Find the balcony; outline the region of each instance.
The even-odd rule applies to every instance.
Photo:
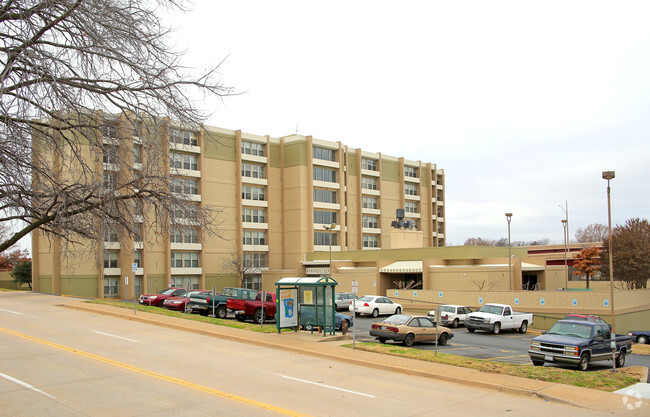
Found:
[[[325,167],[339,169],[340,165],[338,161],[332,161],[314,158],[313,159],[313,165],[323,166]]]
[[[269,227],[267,223],[247,222],[242,222],[242,228],[247,229],[261,229],[268,230]]]
[[[339,183],[337,182],[331,182],[325,181],[313,180],[313,186],[319,188],[340,189],[341,187]]]
[[[361,188],[362,194],[367,195],[376,196],[380,196],[380,191],[378,190],[365,188]]]
[[[243,251],[246,252],[267,252],[270,250],[269,249],[268,245],[250,245],[244,244],[243,247]]]
[[[248,161],[257,163],[266,164],[268,163],[268,158],[264,156],[260,156],[243,153],[241,155],[241,159],[244,161]]]
[[[379,228],[373,228],[363,227],[362,229],[362,233],[365,234],[381,234],[381,229]]]
[[[416,177],[413,177],[405,176],[404,179],[405,182],[414,183],[420,184],[420,178]]]
[[[202,244],[200,243],[187,243],[181,242],[177,243],[173,242],[170,245],[170,249],[173,250],[185,250],[198,251],[202,250]]]
[[[119,242],[109,242],[105,241],[104,244],[104,249],[109,250],[120,250],[121,248],[121,246]]]
[[[200,267],[172,267],[171,270],[171,275],[201,275],[202,273],[202,268]]]
[[[121,268],[117,267],[119,268],[104,268],[103,271],[105,276],[121,276]]]
[[[268,184],[268,180],[264,178],[257,178],[251,177],[243,176],[241,177],[242,183],[258,185],[267,186]]]
[[[170,142],[169,145],[170,149],[173,150],[199,154],[201,153],[201,147],[197,146],[175,143]]]
[[[199,170],[191,170],[187,169],[177,168],[170,167],[170,175],[176,176],[180,176],[197,178],[201,178],[201,171]]]
[[[361,174],[367,176],[380,177],[380,172],[378,171],[370,170],[361,168]]]

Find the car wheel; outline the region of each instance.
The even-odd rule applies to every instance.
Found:
[[[468,327],[467,330],[468,332],[472,333],[476,330],[474,328],[470,327]]]
[[[373,318],[377,318],[379,316],[379,312],[378,309],[374,309],[372,312],[372,316]]]
[[[261,310],[257,310],[254,314],[253,319],[255,323],[262,324],[264,320]]]
[[[313,325],[312,324],[308,324],[304,326],[304,329],[307,331],[312,331],[313,327]]]
[[[199,310],[199,314],[202,316],[206,316],[208,315],[208,311],[206,310]]]
[[[525,334],[527,331],[527,322],[525,321],[523,322],[522,322],[521,326],[518,330],[520,333]]]
[[[378,338],[378,341],[382,344],[383,344],[387,341],[386,340],[385,338],[380,338],[382,337]]]
[[[500,333],[501,327],[500,322],[499,324],[498,322],[493,325],[492,333],[495,335],[498,335]]]
[[[459,324],[459,321],[456,317],[456,320],[455,318],[451,324],[452,329],[453,328],[457,328]]]
[[[157,307],[161,307],[162,309],[164,301],[165,300],[161,300],[157,305]]]
[[[355,314],[356,317],[360,317],[361,313],[357,312]]]
[[[241,322],[244,322],[246,320],[246,316],[244,315],[236,315],[236,319]]]
[[[543,366],[544,364],[544,362],[542,361],[534,361],[533,359],[532,364],[535,366]]]
[[[412,346],[414,342],[414,336],[412,333],[408,333],[410,334],[407,334],[403,342],[404,345],[408,347]]]
[[[578,365],[578,370],[583,371],[587,371],[589,366],[589,354],[587,353],[583,353],[580,358],[580,361]]]
[[[443,333],[439,336],[438,340],[438,344],[441,345],[446,345],[448,340],[448,336],[447,333]]]
[[[625,366],[625,352],[623,349],[616,358],[616,366],[617,368],[621,368]]]
[[[637,343],[644,344],[648,344],[648,337],[643,335],[642,335],[637,338]]]
[[[227,315],[227,311],[226,307],[222,306],[221,306],[217,308],[216,313],[216,317],[220,318],[221,319],[225,319]]]
[[[401,310],[402,311],[400,307],[397,307],[395,311],[395,314],[401,314]]]

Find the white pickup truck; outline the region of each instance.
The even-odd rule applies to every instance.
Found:
[[[500,304],[484,304],[479,310],[468,315],[465,324],[468,331],[473,332],[477,330],[489,331],[496,335],[500,333],[502,329],[511,329],[522,333],[526,333],[528,326],[533,324],[533,315],[530,313],[515,312],[510,305]]]

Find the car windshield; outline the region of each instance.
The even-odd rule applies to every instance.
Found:
[[[383,322],[385,323],[398,325],[402,325],[407,323],[411,318],[411,316],[405,315],[392,315],[384,320]]]
[[[369,302],[369,301],[373,301],[375,297],[368,296],[364,296],[360,298],[359,297],[358,301]]]
[[[237,290],[233,288],[224,288],[221,294],[224,296],[237,296]]]
[[[587,324],[578,323],[562,322],[556,322],[551,328],[547,334],[551,334],[576,337],[588,339],[591,338],[592,326]]]
[[[498,315],[502,315],[503,309],[504,308],[499,306],[493,305],[484,305],[477,311]]]
[[[442,306],[438,308],[439,311],[444,312],[454,313],[454,308],[452,307],[446,306]]]
[[[160,294],[166,295],[170,295],[174,293],[174,292],[178,290],[175,288],[171,288],[163,290]]]

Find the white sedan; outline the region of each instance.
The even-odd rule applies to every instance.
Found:
[[[372,296],[366,295],[356,300],[355,303],[350,304],[349,311],[354,311],[357,316],[363,314],[372,315],[372,317],[377,317],[381,314],[386,315],[400,314],[402,312],[402,308],[401,304],[395,303],[387,297],[381,296]]]
[[[441,323],[444,326],[448,326],[454,328],[458,327],[459,324],[464,324],[468,314],[472,312],[470,308],[466,306],[454,305],[442,305],[437,308],[440,311]],[[435,317],[436,310],[428,311],[428,317]]]

